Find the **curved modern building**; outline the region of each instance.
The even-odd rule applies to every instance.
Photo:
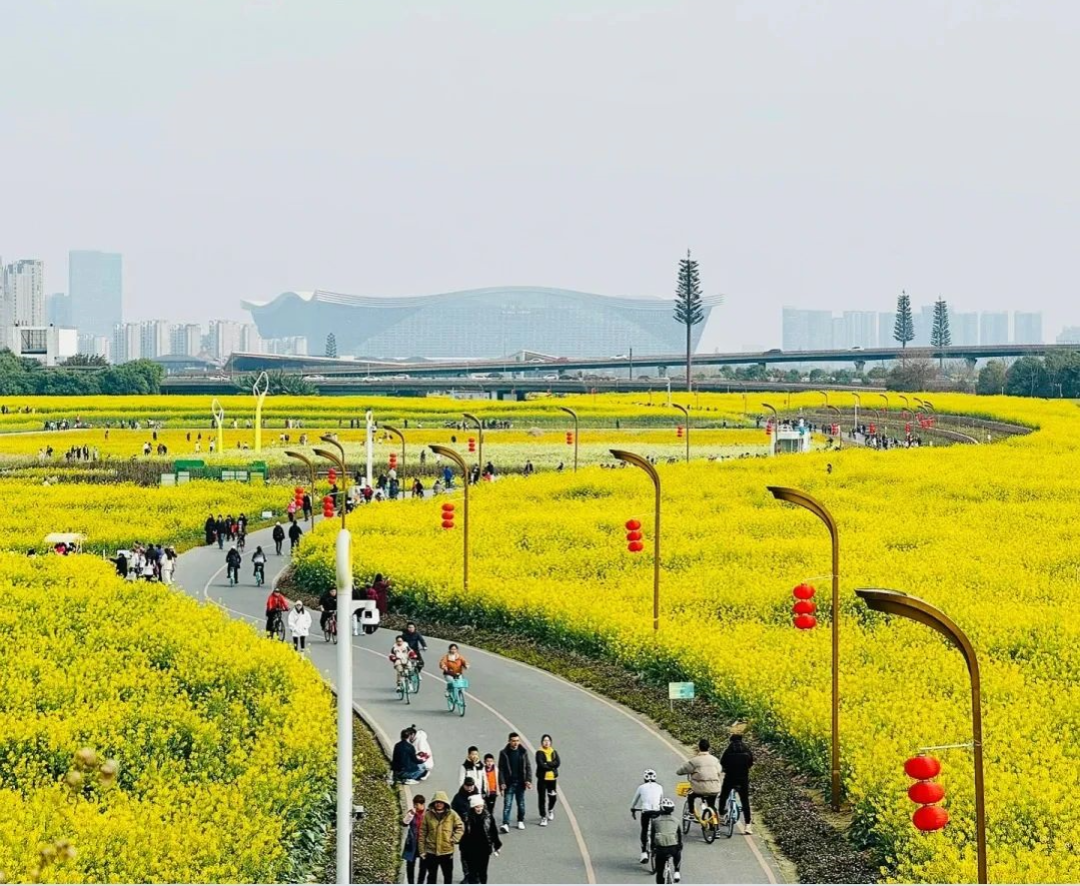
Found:
[[[383,359],[426,358],[495,358],[523,350],[568,357],[609,356],[634,351],[641,354],[677,353],[685,349],[685,328],[673,319],[673,299],[616,297],[542,287],[497,287],[414,297],[366,297],[324,291],[286,292],[266,303],[244,302],[264,339],[306,335],[311,353],[320,353],[327,334],[334,332],[339,354]],[[705,315],[722,301],[719,296],[705,299]],[[695,347],[706,324],[695,325],[692,340]]]

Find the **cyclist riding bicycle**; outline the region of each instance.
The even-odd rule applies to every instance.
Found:
[[[691,813],[696,815],[696,800],[699,796],[712,810],[717,811],[717,797],[722,788],[722,773],[720,762],[710,752],[710,741],[706,738],[701,738],[698,743],[698,754],[678,769],[676,774],[689,776],[691,792],[688,796]]]
[[[641,811],[641,831],[640,836],[641,856],[639,860],[642,865],[648,861],[648,855],[649,821],[659,815],[664,792],[662,787],[656,780],[658,775],[654,769],[646,769],[643,774],[643,783],[639,785],[633,799],[630,811],[633,818],[637,820],[637,813]]]
[[[258,583],[261,584],[265,581],[265,567],[267,560],[261,546],[258,546],[252,557],[252,561],[254,569],[254,575]]]
[[[410,662],[415,662],[416,658],[415,654],[403,638],[399,634],[396,638],[388,657],[394,667],[396,675],[396,685],[400,687],[403,679],[410,665]]]
[[[234,545],[231,545],[226,557],[227,575],[230,583],[239,583],[239,569],[242,562],[241,556]]]
[[[460,653],[456,644],[450,644],[447,653],[440,659],[439,666],[447,685],[446,693],[449,697],[452,682],[463,675],[463,673],[469,666],[467,661]]]
[[[330,588],[321,595],[319,599],[319,605],[321,610],[320,623],[320,629],[325,632],[332,612],[336,614],[337,608],[337,592],[336,588]]]
[[[731,727],[729,744],[720,759],[723,770],[723,782],[718,804],[726,816],[726,806],[729,793],[733,790],[737,792],[741,802],[744,820],[743,834],[752,834],[749,794],[749,772],[754,762],[753,754],[743,741],[743,734],[745,730],[745,724],[736,724]]]
[[[656,863],[656,883],[663,883],[665,861],[671,857],[674,867],[674,882],[681,881],[681,868],[682,834],[678,819],[673,814],[676,805],[672,799],[665,797],[660,802],[659,813],[652,822],[652,847]]]
[[[266,632],[268,637],[274,636],[278,622],[282,618],[284,613],[289,611],[288,603],[284,596],[275,588],[270,594],[267,600],[266,607]]]

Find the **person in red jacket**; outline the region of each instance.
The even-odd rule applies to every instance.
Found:
[[[288,603],[284,596],[275,588],[270,594],[267,600],[266,607],[266,632],[268,637],[272,637],[275,633],[277,620],[282,618],[284,613],[289,611]]]

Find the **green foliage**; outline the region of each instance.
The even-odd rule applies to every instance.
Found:
[[[935,303],[932,329],[931,334],[931,345],[936,348],[944,348],[951,346],[951,335],[949,327],[948,308],[945,300],[939,298]]]
[[[907,343],[913,340],[915,336],[910,297],[905,290],[897,298],[896,318],[893,336],[894,340],[901,344],[904,349]]]
[[[338,354],[335,334],[332,332],[327,335],[325,349],[325,356],[328,358],[337,358]]]
[[[976,386],[976,393],[982,395],[998,395],[1002,393],[1005,387],[1007,371],[1004,361],[997,359],[992,359],[979,371]]]
[[[936,372],[933,362],[926,360],[907,360],[889,369],[886,381],[886,386],[889,390],[902,391],[926,391],[930,381],[934,379]]]
[[[288,373],[283,370],[278,370],[267,373],[270,395],[313,396],[318,394],[318,388],[298,373]],[[236,381],[236,387],[249,394],[258,374],[253,373],[239,377]]]
[[[116,395],[160,393],[164,370],[160,365],[149,360],[138,360],[115,366],[108,366],[98,362],[79,362],[72,358],[61,367],[47,368],[34,360],[19,357],[6,349],[0,352],[0,395],[92,395],[99,394]],[[76,370],[68,367],[87,367]]]

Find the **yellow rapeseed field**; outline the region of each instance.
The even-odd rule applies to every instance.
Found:
[[[924,627],[871,614],[853,593],[859,585],[896,588],[935,602],[970,634],[983,664],[990,877],[992,882],[1074,882],[1080,875],[1080,808],[1075,800],[1080,783],[1080,625],[1073,612],[1080,573],[1080,420],[1073,403],[935,395],[936,410],[1004,418],[1039,430],[997,444],[883,452],[861,450],[660,467],[663,485],[661,631],[652,634],[652,484],[635,468],[513,478],[478,486],[472,498],[473,552],[470,594],[461,593],[461,531],[439,529],[439,501],[374,505],[351,516],[358,574],[382,571],[395,577],[401,606],[418,617],[439,615],[512,627],[545,640],[600,652],[661,679],[692,679],[826,783],[829,727],[828,534],[812,514],[773,501],[766,484],[796,486],[823,500],[839,522],[841,545],[841,718],[844,791],[854,811],[853,834],[884,849],[891,878],[924,882],[974,881],[972,754],[963,748],[941,752],[951,825],[928,837],[912,828],[902,761],[920,748],[970,740],[969,690],[961,656]],[[334,526],[327,523],[299,556],[299,578],[313,586],[331,582]],[[800,633],[791,626],[791,588],[804,580],[819,587],[820,629]],[[641,519],[646,543],[642,555],[627,552],[623,522]],[[741,397],[703,397],[725,413],[741,411]]]

